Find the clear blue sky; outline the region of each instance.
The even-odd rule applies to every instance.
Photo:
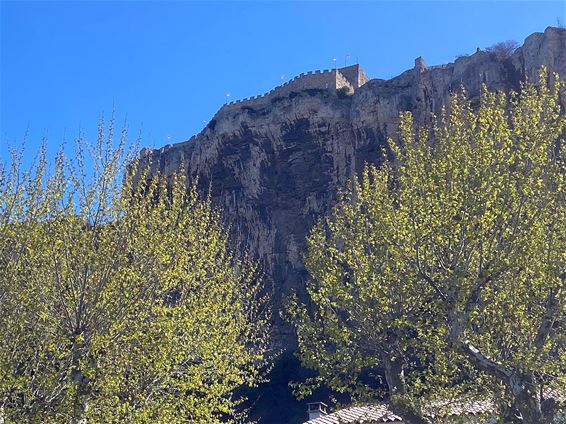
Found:
[[[127,120],[132,138],[141,132],[141,146],[156,147],[185,140],[199,131],[223,103],[227,92],[235,99],[262,93],[281,83],[281,74],[288,78],[304,71],[332,67],[333,57],[342,65],[346,53],[350,53],[352,63],[357,57],[371,78],[390,78],[413,66],[413,59],[421,54],[429,65],[452,61],[456,55],[474,52],[476,48],[511,39],[521,42],[530,34],[560,21],[566,24],[566,0],[550,1],[479,1],[267,2],[146,2],[119,1],[18,2],[0,1],[1,27],[0,154],[5,155],[6,146],[20,143],[28,130],[28,154],[48,134],[49,147],[61,144],[65,133],[68,141],[72,141],[81,127],[87,134],[95,134],[97,122],[103,112],[107,117],[114,107],[119,121]]]

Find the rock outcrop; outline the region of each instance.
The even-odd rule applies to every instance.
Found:
[[[446,101],[450,93],[463,85],[471,96],[477,96],[484,82],[490,90],[517,89],[524,78],[535,80],[540,66],[545,65],[566,79],[566,29],[547,28],[544,33],[533,33],[510,57],[501,57],[491,52],[479,50],[472,55],[458,58],[454,63],[428,68],[420,57],[413,68],[390,80],[375,79],[365,82],[352,93],[324,87],[292,91],[283,96],[271,96],[263,102],[239,102],[220,109],[205,129],[186,142],[167,146],[157,150],[143,150],[141,158],[168,175],[183,165],[191,180],[198,176],[203,192],[210,190],[214,202],[221,207],[232,231],[235,249],[245,249],[261,263],[269,281],[273,284],[273,299],[275,311],[280,308],[282,296],[295,289],[303,296],[307,274],[302,262],[306,235],[317,219],[329,210],[339,189],[367,163],[379,163],[381,148],[387,137],[395,136],[399,111],[412,111],[418,122],[426,122]],[[293,343],[290,329],[280,321],[276,311],[276,339],[285,344]]]

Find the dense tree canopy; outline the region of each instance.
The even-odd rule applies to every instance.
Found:
[[[410,112],[401,114],[399,143],[390,141],[391,159],[378,168],[371,165],[343,192],[331,214],[312,231],[308,239],[307,267],[311,277],[307,287],[311,301],[308,308],[291,298],[287,309],[298,333],[302,364],[319,370],[319,379],[339,390],[368,395],[368,391],[357,378],[362,370],[383,365],[391,404],[408,423],[430,423],[431,399],[469,396],[490,398],[496,402],[501,422],[543,423],[550,419],[555,401],[552,390],[566,387],[566,194],[562,137],[566,128],[563,83],[542,71],[540,85],[524,85],[519,94],[489,93],[484,89],[478,104],[470,101],[464,91],[453,95],[449,104],[431,128],[415,129]]]
[[[201,201],[194,187],[187,189],[185,180],[180,174],[166,179],[145,174],[134,166],[125,174],[125,165],[131,157],[124,153],[124,134],[117,148],[113,148],[112,129],[106,135],[102,125],[95,147],[80,141],[73,160],[60,153],[51,173],[43,152],[29,171],[21,171],[17,156],[0,170],[0,416],[8,422],[168,422],[233,422],[240,400],[234,394],[235,388],[258,383],[265,358],[267,319],[257,271],[252,263],[230,253],[226,232],[222,227],[220,214],[207,199]]]

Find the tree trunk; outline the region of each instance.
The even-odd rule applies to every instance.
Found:
[[[83,375],[79,370],[73,370],[73,379],[75,383],[75,388],[76,390],[73,402],[73,415],[71,420],[71,424],[86,424],[86,413],[87,411],[89,394],[88,389],[88,378]]]
[[[547,422],[542,412],[540,400],[536,389],[537,387],[536,380],[532,374],[528,374],[522,376],[514,375],[510,377],[509,384],[511,392],[515,398],[515,402],[525,424],[543,424]]]
[[[83,354],[84,348],[84,344],[74,342],[73,347],[73,356],[71,370],[71,377],[75,387],[73,402],[73,409],[72,413],[71,424],[86,424],[86,414],[91,390],[89,377],[85,375],[81,369],[80,360]]]
[[[403,358],[399,355],[384,355],[384,364],[386,380],[388,385],[390,397],[390,405],[393,412],[403,418],[403,420],[409,424],[431,424],[431,422],[408,402],[406,395],[407,393],[404,376],[404,363]]]
[[[543,414],[537,388],[539,387],[537,383],[536,379],[532,373],[524,374],[517,374],[508,369],[503,365],[491,359],[486,356],[467,341],[465,341],[460,344],[459,350],[468,357],[473,365],[479,370],[484,371],[502,380],[508,388],[513,398],[513,403],[521,415],[523,424],[543,424],[552,422],[552,418],[546,417]]]

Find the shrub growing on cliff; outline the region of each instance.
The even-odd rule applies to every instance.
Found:
[[[102,126],[91,158],[87,159],[82,141],[73,161],[60,154],[52,174],[46,175],[47,163],[43,152],[33,170],[21,174],[16,157],[11,165],[3,165],[0,177],[0,335],[0,413],[7,422],[203,422],[232,422],[239,400],[232,395],[235,388],[257,383],[264,360],[266,337],[266,321],[255,265],[236,257],[228,250],[226,233],[222,228],[219,212],[206,200],[200,200],[194,187],[187,189],[183,175],[174,175],[166,184],[163,178],[137,173],[137,184],[132,177],[134,169],[124,177],[124,137],[116,150],[112,146],[112,129],[106,139]]]
[[[510,58],[512,54],[516,51],[519,45],[516,41],[512,40],[508,40],[506,41],[497,43],[487,48],[486,51],[493,54],[500,60],[504,60]]]
[[[565,87],[554,74],[552,84],[546,85],[547,77],[543,72],[540,86],[525,85],[520,94],[489,93],[484,90],[477,111],[463,93],[452,96],[449,111],[443,113],[436,127],[415,132],[410,113],[401,114],[400,144],[389,142],[396,161],[385,163],[380,169],[369,165],[342,195],[329,217],[309,234],[306,264],[311,276],[308,286],[312,310],[292,299],[289,303],[289,312],[298,332],[301,362],[320,371],[320,379],[337,389],[354,393],[363,392],[357,377],[363,368],[384,365],[392,408],[409,423],[429,423],[426,398],[470,395],[491,397],[497,404],[502,422],[519,415],[525,423],[550,423],[552,388],[566,388],[566,193],[562,135],[566,129],[566,115],[559,101]]]

